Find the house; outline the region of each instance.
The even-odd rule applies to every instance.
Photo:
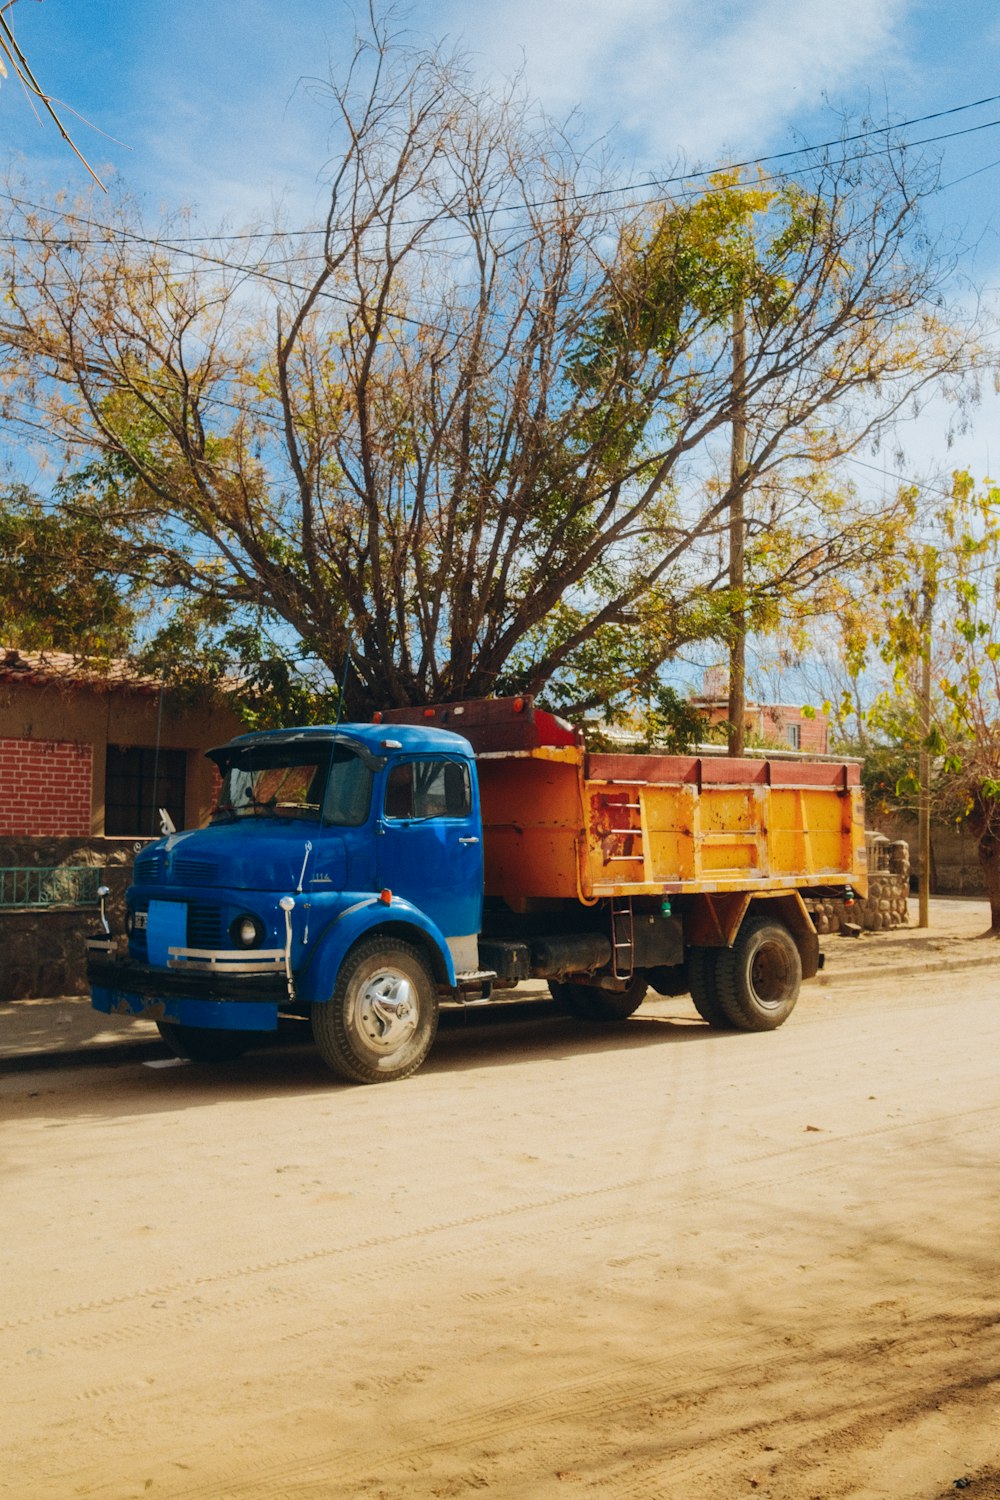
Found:
[[[813,710],[800,705],[748,702],[745,707],[744,725],[747,740],[756,745],[817,755],[829,754],[829,718],[821,709]],[[725,670],[710,669],[705,675],[702,693],[691,698],[692,706],[702,713],[713,726],[729,722],[729,706]]]
[[[79,664],[71,655],[27,652],[0,650],[0,837],[146,838],[160,834],[159,808],[165,807],[177,829],[203,820],[212,806],[215,771],[203,752],[239,731],[238,715],[224,701],[198,705],[113,663],[107,674]]]
[[[214,799],[218,773],[203,752],[238,733],[242,724],[225,699],[199,703],[115,664],[102,673],[62,653],[32,653],[0,648],[0,1000],[84,992],[84,938],[96,925],[99,884],[111,888],[109,908],[120,929],[132,861],[142,842],[160,835],[163,808],[177,829],[206,820]]]

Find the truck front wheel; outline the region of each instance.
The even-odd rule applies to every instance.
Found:
[[[787,1019],[797,1001],[802,975],[800,954],[790,932],[782,924],[764,919],[749,920],[741,927],[732,948],[716,950],[715,984],[718,1001],[731,1024],[739,1029],[749,1031],[767,1031],[775,1029]]]
[[[422,1065],[437,1032],[438,1002],[432,975],[420,951],[409,943],[375,937],[359,944],[343,961],[330,1001],[311,1005],[312,1035],[322,1058],[331,1069],[350,1082],[375,1083],[394,1081],[411,1075]]]
[[[611,1023],[627,1019],[641,1004],[648,990],[647,975],[636,973],[624,990],[616,992],[580,983],[549,981],[549,989],[554,999],[573,1016],[588,1021]]]

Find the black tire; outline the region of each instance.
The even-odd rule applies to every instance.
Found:
[[[368,1084],[396,1081],[414,1073],[424,1061],[436,1035],[439,1007],[434,981],[424,957],[416,947],[398,940],[374,937],[358,944],[344,959],[330,1001],[311,1005],[311,1022],[315,1043],[325,1063],[347,1081]]]
[[[686,964],[681,963],[674,965],[660,965],[652,968],[647,972],[651,987],[658,994],[664,997],[672,997],[686,994],[690,991]]]
[[[759,1032],[774,1030],[788,1018],[797,1001],[802,975],[800,955],[790,932],[782,924],[764,919],[752,919],[744,922],[731,949],[719,949],[716,964],[716,988],[719,1002],[732,1025],[742,1030]]]
[[[157,1025],[160,1035],[175,1055],[186,1060],[211,1064],[217,1064],[235,1060],[244,1054],[256,1039],[257,1033],[250,1032],[194,1027],[172,1022],[158,1021]]]
[[[693,1004],[701,1017],[712,1028],[731,1030],[733,1025],[719,998],[716,980],[717,958],[722,950],[708,947],[694,947],[688,950],[687,963],[688,984]]]
[[[572,1015],[579,1019],[607,1024],[624,1021],[642,1004],[649,987],[645,973],[636,973],[625,990],[616,992],[580,983],[549,981],[549,987],[554,999]]]

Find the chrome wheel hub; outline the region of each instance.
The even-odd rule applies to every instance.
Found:
[[[417,1029],[418,1011],[411,981],[398,971],[384,970],[376,973],[365,981],[358,1000],[357,1013],[359,1027],[369,1045],[377,1050],[387,1052],[394,1051],[409,1040]]]

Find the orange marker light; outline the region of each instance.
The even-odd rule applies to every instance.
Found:
[[[379,724],[383,722],[383,713],[380,711],[376,711],[373,715],[373,723]]]
[[[392,892],[387,888],[381,891],[378,900],[386,905],[391,904],[392,898]]]
[[[515,698],[512,706],[515,713],[520,713],[524,711],[525,703],[524,698],[519,696]]]

